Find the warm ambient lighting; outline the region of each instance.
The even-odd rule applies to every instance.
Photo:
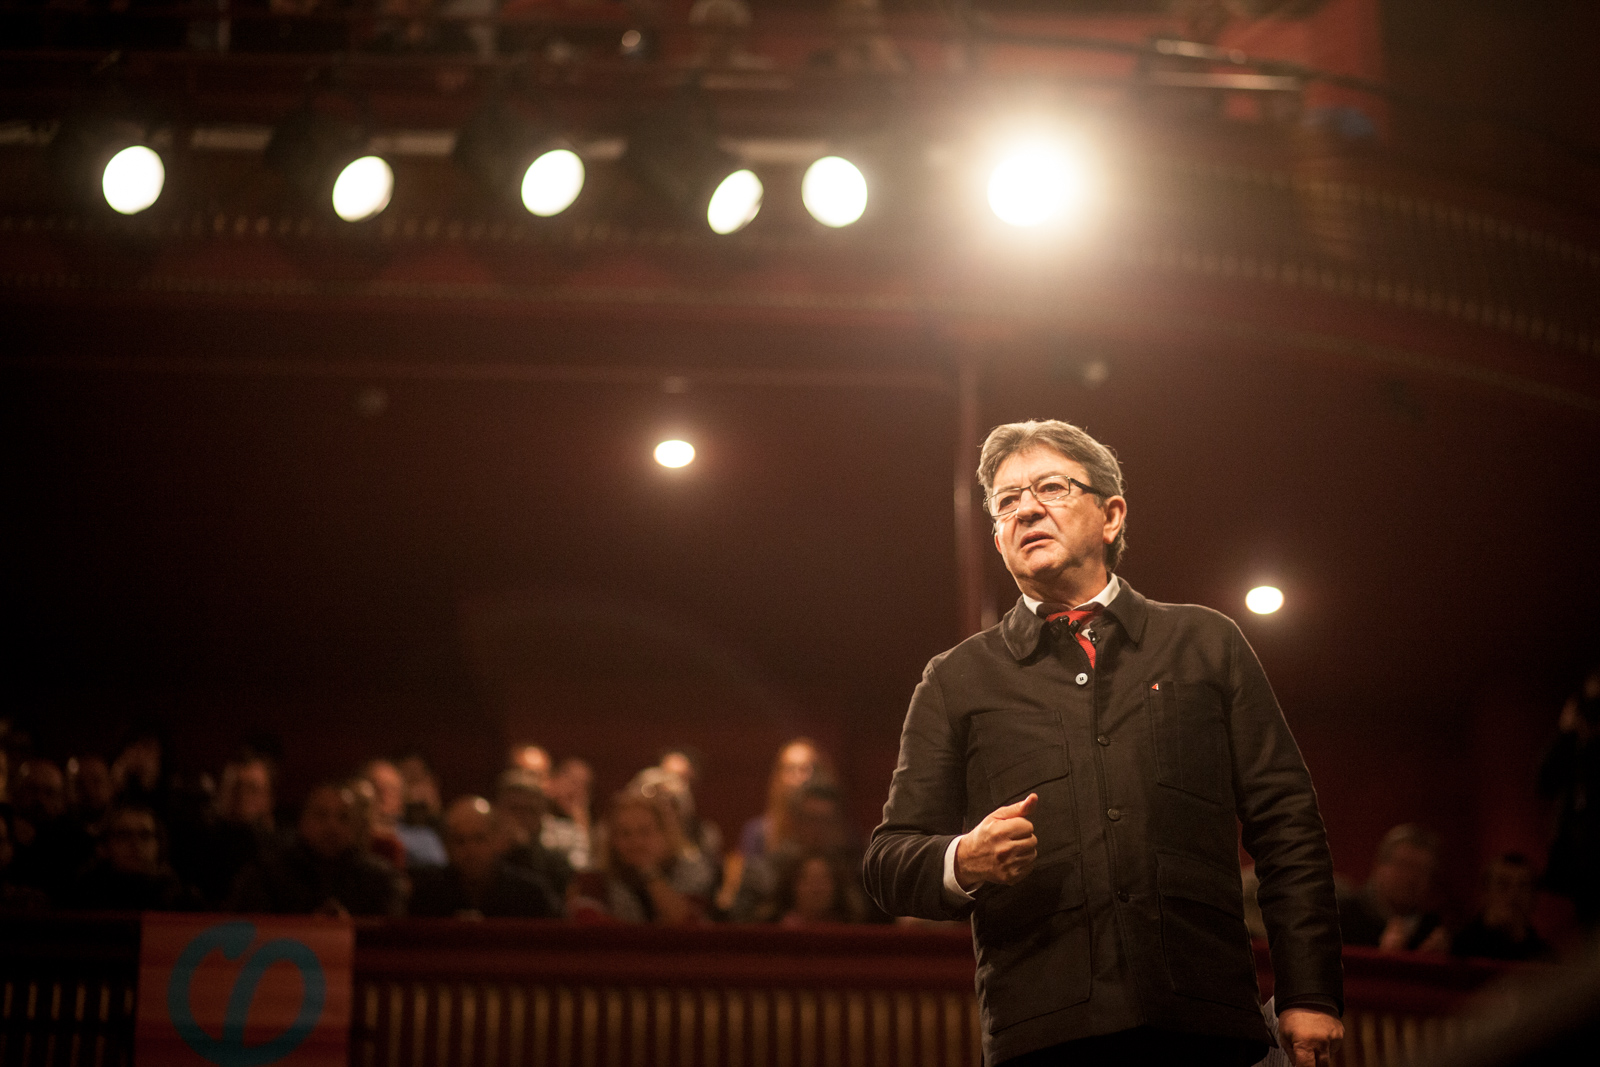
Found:
[[[656,447],[654,453],[655,460],[664,467],[673,468],[681,468],[692,462],[695,457],[695,448],[688,442],[674,439],[661,442]]]
[[[988,186],[988,202],[995,215],[1008,224],[1021,228],[1034,227],[1077,212],[1085,202],[1088,189],[1088,176],[1084,159],[1064,145],[1048,140],[1036,140],[1015,145],[1001,159],[992,172]]]
[[[1284,602],[1283,593],[1275,587],[1269,586],[1261,586],[1250,590],[1246,597],[1246,605],[1253,612],[1259,614],[1270,614],[1279,610]]]
[[[813,162],[807,170],[802,181],[802,198],[804,205],[813,218],[827,226],[836,228],[849,225],[860,219],[866,208],[868,196],[867,182],[860,170],[852,162],[837,156],[827,156]]]
[[[129,215],[141,212],[152,206],[160,196],[164,185],[164,167],[159,155],[148,147],[138,145],[122,149],[111,158],[103,171],[102,190],[107,203],[120,214]]]
[[[759,212],[763,195],[763,184],[751,170],[743,169],[732,173],[722,180],[711,197],[707,211],[707,223],[716,234],[724,235],[734,233],[749,224]]]
[[[368,155],[358,158],[349,164],[340,172],[332,191],[333,208],[339,217],[348,222],[359,222],[377,215],[388,206],[393,192],[394,176],[390,165],[380,157]]]
[[[521,184],[521,200],[529,212],[540,217],[550,217],[561,213],[573,204],[583,189],[585,178],[585,167],[579,156],[569,149],[556,149],[542,153],[528,168]]]

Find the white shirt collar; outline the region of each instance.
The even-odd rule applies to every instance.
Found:
[[[1094,597],[1082,604],[1076,606],[1076,609],[1086,608],[1093,604],[1098,604],[1103,607],[1107,607],[1116,597],[1120,591],[1120,583],[1118,577],[1113,573],[1105,587]],[[1024,593],[1021,598],[1029,611],[1036,614],[1038,608],[1042,602],[1032,598]]]

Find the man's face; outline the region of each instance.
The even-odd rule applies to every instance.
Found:
[[[394,764],[380,760],[372,763],[368,768],[366,777],[373,785],[377,810],[386,822],[395,822],[403,814],[405,802],[404,791],[404,780]]]
[[[299,835],[311,851],[325,858],[333,858],[356,846],[358,839],[355,799],[346,790],[324,787],[314,791],[307,801],[299,823]]]
[[[1406,843],[1402,843],[1395,846],[1389,857],[1374,870],[1374,878],[1380,895],[1389,908],[1397,915],[1409,915],[1420,911],[1427,903],[1437,862],[1434,852]]]
[[[538,839],[546,806],[544,798],[534,790],[522,788],[507,787],[499,790],[495,801],[501,815],[519,826],[534,840]]]
[[[1031,593],[1072,572],[1092,572],[1103,567],[1105,547],[1113,541],[1121,526],[1125,505],[1120,497],[1109,498],[1103,506],[1095,496],[1074,489],[1069,497],[1048,506],[1039,503],[1032,492],[1022,494],[1021,502],[1011,515],[995,523],[994,542],[1009,572]],[[1009,456],[999,466],[993,482],[994,490],[1030,485],[1047,474],[1065,475],[1087,485],[1093,484],[1083,466],[1046,447],[1034,447]]]
[[[478,798],[453,804],[444,819],[444,841],[450,861],[468,882],[485,882],[492,873],[499,853],[501,838],[496,834],[489,805]]]
[[[157,870],[159,863],[159,839],[154,817],[147,811],[123,811],[116,815],[104,832],[104,852],[112,867],[121,872],[133,874],[152,874]]]
[[[238,771],[235,801],[235,816],[240,822],[255,823],[269,819],[273,810],[273,793],[270,773],[266,764],[259,761],[252,761],[242,765]]]

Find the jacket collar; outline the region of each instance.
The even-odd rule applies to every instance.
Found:
[[[1019,595],[1017,602],[1001,621],[999,628],[1001,636],[1013,657],[1019,661],[1029,658],[1036,652],[1044,627],[1044,621],[1028,608]],[[1142,641],[1147,615],[1147,600],[1119,576],[1120,591],[1106,610],[1116,618],[1124,633],[1136,646]]]

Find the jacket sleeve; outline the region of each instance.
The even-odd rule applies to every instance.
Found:
[[[966,745],[956,739],[935,670],[937,660],[928,667],[913,696],[903,727],[899,754],[881,824],[872,833],[863,864],[864,887],[872,898],[887,914],[937,920],[962,919],[971,912],[971,901],[955,902],[947,898],[944,887],[944,856],[952,840],[962,832],[966,800]]]
[[[1256,861],[1260,905],[1267,930],[1279,1011],[1294,1001],[1331,1001],[1342,1011],[1343,998],[1341,944],[1331,857],[1311,778],[1258,659],[1238,629],[1230,624],[1230,695],[1229,722],[1237,811],[1241,821],[1244,847]]]

